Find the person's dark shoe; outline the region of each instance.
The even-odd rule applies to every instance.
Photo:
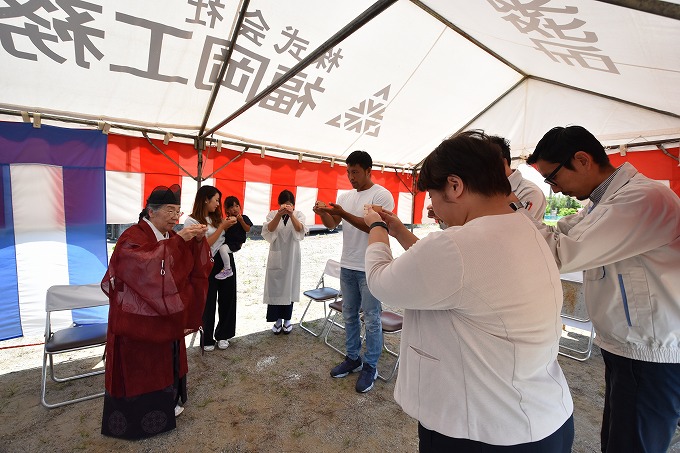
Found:
[[[346,376],[351,373],[357,372],[362,370],[363,364],[361,358],[354,360],[350,359],[349,357],[345,356],[345,360],[331,370],[330,375],[335,378],[341,378]]]
[[[378,375],[377,368],[364,363],[363,368],[355,386],[356,391],[360,393],[364,393],[370,391],[373,387],[375,382]]]

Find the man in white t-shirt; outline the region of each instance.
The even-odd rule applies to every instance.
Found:
[[[353,372],[361,371],[355,387],[357,392],[363,393],[372,389],[378,374],[377,365],[383,345],[381,318],[381,303],[370,292],[366,283],[365,266],[365,254],[368,243],[369,228],[363,220],[365,205],[372,205],[390,211],[394,210],[394,200],[390,192],[383,187],[371,181],[372,158],[366,151],[354,151],[346,159],[348,178],[354,190],[340,195],[335,203],[326,204],[318,201],[314,209],[328,229],[335,229],[343,219],[343,244],[340,281],[343,300],[343,317],[345,322],[346,344],[346,356],[344,361],[331,370],[331,376],[338,378],[344,377]],[[361,355],[361,328],[359,312],[362,307],[366,329],[366,352],[362,361]]]
[[[519,170],[513,170],[510,166],[511,162],[510,145],[508,140],[502,137],[496,136],[490,136],[490,141],[499,146],[502,154],[505,169],[505,173],[511,185],[511,190],[517,197],[522,205],[529,213],[533,217],[538,221],[542,221],[544,216],[547,203],[544,193],[536,184],[524,178]]]

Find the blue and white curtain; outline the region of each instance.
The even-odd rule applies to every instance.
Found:
[[[98,131],[65,129],[47,126],[36,128],[26,123],[0,123],[0,340],[27,335],[40,335],[44,330],[46,290],[51,286],[58,284],[86,284],[99,282],[106,270],[107,262],[105,211],[105,169],[107,136]],[[106,321],[107,307],[73,311],[72,317],[61,321],[83,324]]]

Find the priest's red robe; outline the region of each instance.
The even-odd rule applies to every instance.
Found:
[[[168,239],[159,241],[146,221],[143,220],[124,231],[118,240],[110,260],[109,267],[101,283],[102,289],[109,297],[110,305],[106,353],[105,387],[109,395],[115,398],[128,398],[163,389],[173,384],[173,355],[171,346],[174,341],[183,340],[184,335],[201,327],[208,285],[208,276],[213,265],[207,240],[192,240],[186,241],[171,230]],[[188,371],[185,342],[179,341],[179,376],[185,376]]]

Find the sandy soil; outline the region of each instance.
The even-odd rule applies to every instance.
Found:
[[[0,452],[90,451],[153,452],[219,451],[224,452],[337,452],[349,450],[376,452],[417,452],[417,422],[404,414],[393,399],[394,380],[387,383],[380,381],[367,395],[354,392],[355,375],[344,379],[332,379],[327,372],[343,357],[295,325],[292,335],[273,336],[264,318],[265,308],[260,301],[267,247],[265,240],[249,240],[236,258],[239,282],[237,335],[228,349],[204,354],[187,336],[189,369],[189,401],[183,414],[178,418],[176,430],[147,440],[131,442],[107,438],[100,434],[102,398],[49,410],[40,405],[40,382],[42,346],[27,346],[43,339],[26,338],[0,342]],[[603,365],[596,347],[593,356],[585,362],[559,357],[560,362],[570,384],[575,406],[576,439],[573,452],[599,452],[599,428],[603,398]],[[302,289],[314,288],[327,258],[340,258],[341,234],[312,235],[303,241]],[[103,376],[70,384],[48,383],[48,399],[99,391],[103,388]],[[103,351],[90,350],[86,353],[73,354],[63,366],[67,369],[102,367],[100,360]],[[395,362],[384,353],[378,368],[385,372]],[[323,318],[323,306],[319,304],[312,307],[310,319]],[[340,329],[330,340],[342,349],[343,339]],[[572,332],[565,332],[565,342],[585,340]],[[305,304],[296,304],[293,321],[299,321]],[[397,349],[398,336],[390,336],[387,342]],[[416,235],[425,236],[431,227],[416,229]]]

